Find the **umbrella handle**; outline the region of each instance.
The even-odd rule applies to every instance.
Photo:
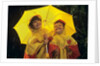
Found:
[[[46,53],[48,53],[48,47],[46,43]]]

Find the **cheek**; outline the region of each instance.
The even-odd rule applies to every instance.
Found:
[[[56,31],[56,28],[53,29]]]
[[[37,26],[37,24],[35,23],[33,23],[33,27],[36,28]]]
[[[60,31],[63,31],[64,27],[62,25],[60,28]]]
[[[63,25],[59,27],[61,27],[61,29],[64,29]]]
[[[58,27],[54,27],[55,31],[57,28]]]

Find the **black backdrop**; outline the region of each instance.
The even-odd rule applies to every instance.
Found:
[[[77,33],[73,35],[73,36],[78,43],[80,54],[81,52],[81,57],[80,55],[79,59],[87,59],[87,52],[88,54],[87,50],[88,46],[87,42],[88,44],[87,40],[89,39],[87,39],[88,29],[87,30],[88,24],[88,5],[53,5],[56,7],[68,13],[73,15],[73,16],[75,27],[77,31]],[[18,21],[21,17],[22,16],[24,11],[27,10],[36,8],[40,7],[44,7],[42,6],[33,6],[29,5],[31,6],[9,6],[8,11],[8,30],[7,45],[7,58],[23,58],[24,54],[24,52],[26,45],[22,44],[20,44],[20,41],[18,36],[17,33],[13,28]]]

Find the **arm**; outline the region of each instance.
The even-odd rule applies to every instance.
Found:
[[[31,38],[28,42],[28,43],[26,47],[26,53],[31,56],[35,54],[37,54],[38,50],[39,50],[43,43],[44,42],[38,42],[38,40],[33,38]]]
[[[74,38],[70,37],[68,37],[67,42],[68,45],[65,45],[63,49],[66,48],[66,49],[68,53],[68,55],[67,55],[69,59],[74,59],[79,57],[80,55],[79,48],[78,50],[78,45]]]
[[[69,44],[68,49],[70,50],[69,53],[69,58],[72,59],[70,58],[74,59],[79,57],[80,55],[79,49],[78,48],[78,44],[74,38],[71,37],[67,40],[68,46]],[[71,50],[71,55],[70,53]]]
[[[56,58],[58,56],[59,57],[60,50],[58,46],[53,44],[49,44],[49,52],[50,58]]]

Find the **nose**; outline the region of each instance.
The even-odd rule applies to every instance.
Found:
[[[39,25],[42,25],[40,24],[42,23],[38,22]]]

